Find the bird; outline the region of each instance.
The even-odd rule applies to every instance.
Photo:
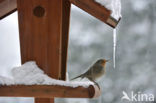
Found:
[[[100,78],[105,74],[105,70],[106,62],[110,61],[109,60],[103,59],[99,59],[88,69],[89,70],[84,73],[70,80],[73,80],[79,78],[83,78],[81,79],[86,78],[87,78],[91,81],[98,85],[99,88],[99,86],[96,82],[96,80]]]

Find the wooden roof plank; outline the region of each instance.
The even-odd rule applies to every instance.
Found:
[[[16,11],[17,9],[17,5],[16,0],[0,0],[0,20],[12,13]]]
[[[97,3],[93,0],[69,0],[71,3],[77,6],[93,16],[97,18],[107,24],[114,28],[115,28],[120,20],[119,18],[119,20],[115,20],[114,18],[109,15],[111,15],[111,11],[107,9],[103,6]],[[17,10],[16,7],[17,7],[16,0],[0,0],[0,19],[2,19],[12,13]]]
[[[106,8],[93,0],[70,0],[71,3],[77,6],[93,16],[97,18],[107,24],[114,28],[116,27],[119,21],[120,20],[116,20],[112,17],[111,16],[111,11]]]

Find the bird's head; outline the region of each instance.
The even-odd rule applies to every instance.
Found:
[[[97,60],[96,64],[101,64],[99,65],[105,66],[106,62],[110,61],[105,59],[104,59],[101,59]]]

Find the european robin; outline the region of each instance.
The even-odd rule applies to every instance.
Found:
[[[106,62],[107,62],[109,61],[104,59],[100,59],[98,60],[90,67],[88,71],[70,80],[73,80],[79,78],[83,78],[81,79],[86,78],[87,78],[91,81],[98,85],[95,81],[97,79],[101,77],[105,74],[105,68]]]

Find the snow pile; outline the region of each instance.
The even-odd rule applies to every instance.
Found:
[[[15,83],[20,84],[26,84],[24,85],[29,84],[27,85],[31,84],[29,85],[34,84],[38,84],[43,83],[44,80],[42,79],[46,78],[42,76],[45,76],[43,71],[39,69],[35,62],[28,62],[22,65],[23,66],[13,68],[12,73],[12,75],[14,79]]]
[[[80,86],[87,87],[90,85],[94,85],[93,84],[92,82],[74,82],[64,81],[58,80],[51,78],[45,74],[44,73],[36,64],[35,62],[31,61],[32,62],[28,62],[19,67],[12,68],[14,69],[12,71],[13,79],[11,79],[0,76],[0,84],[3,85],[58,85],[65,86],[76,87]]]
[[[0,77],[0,85],[10,85],[14,84],[14,81],[12,79],[1,76]]]
[[[102,5],[108,9],[112,11],[112,12],[111,16],[115,18],[116,20],[120,20],[119,19],[121,16],[121,1],[119,0],[95,0],[96,2]]]

